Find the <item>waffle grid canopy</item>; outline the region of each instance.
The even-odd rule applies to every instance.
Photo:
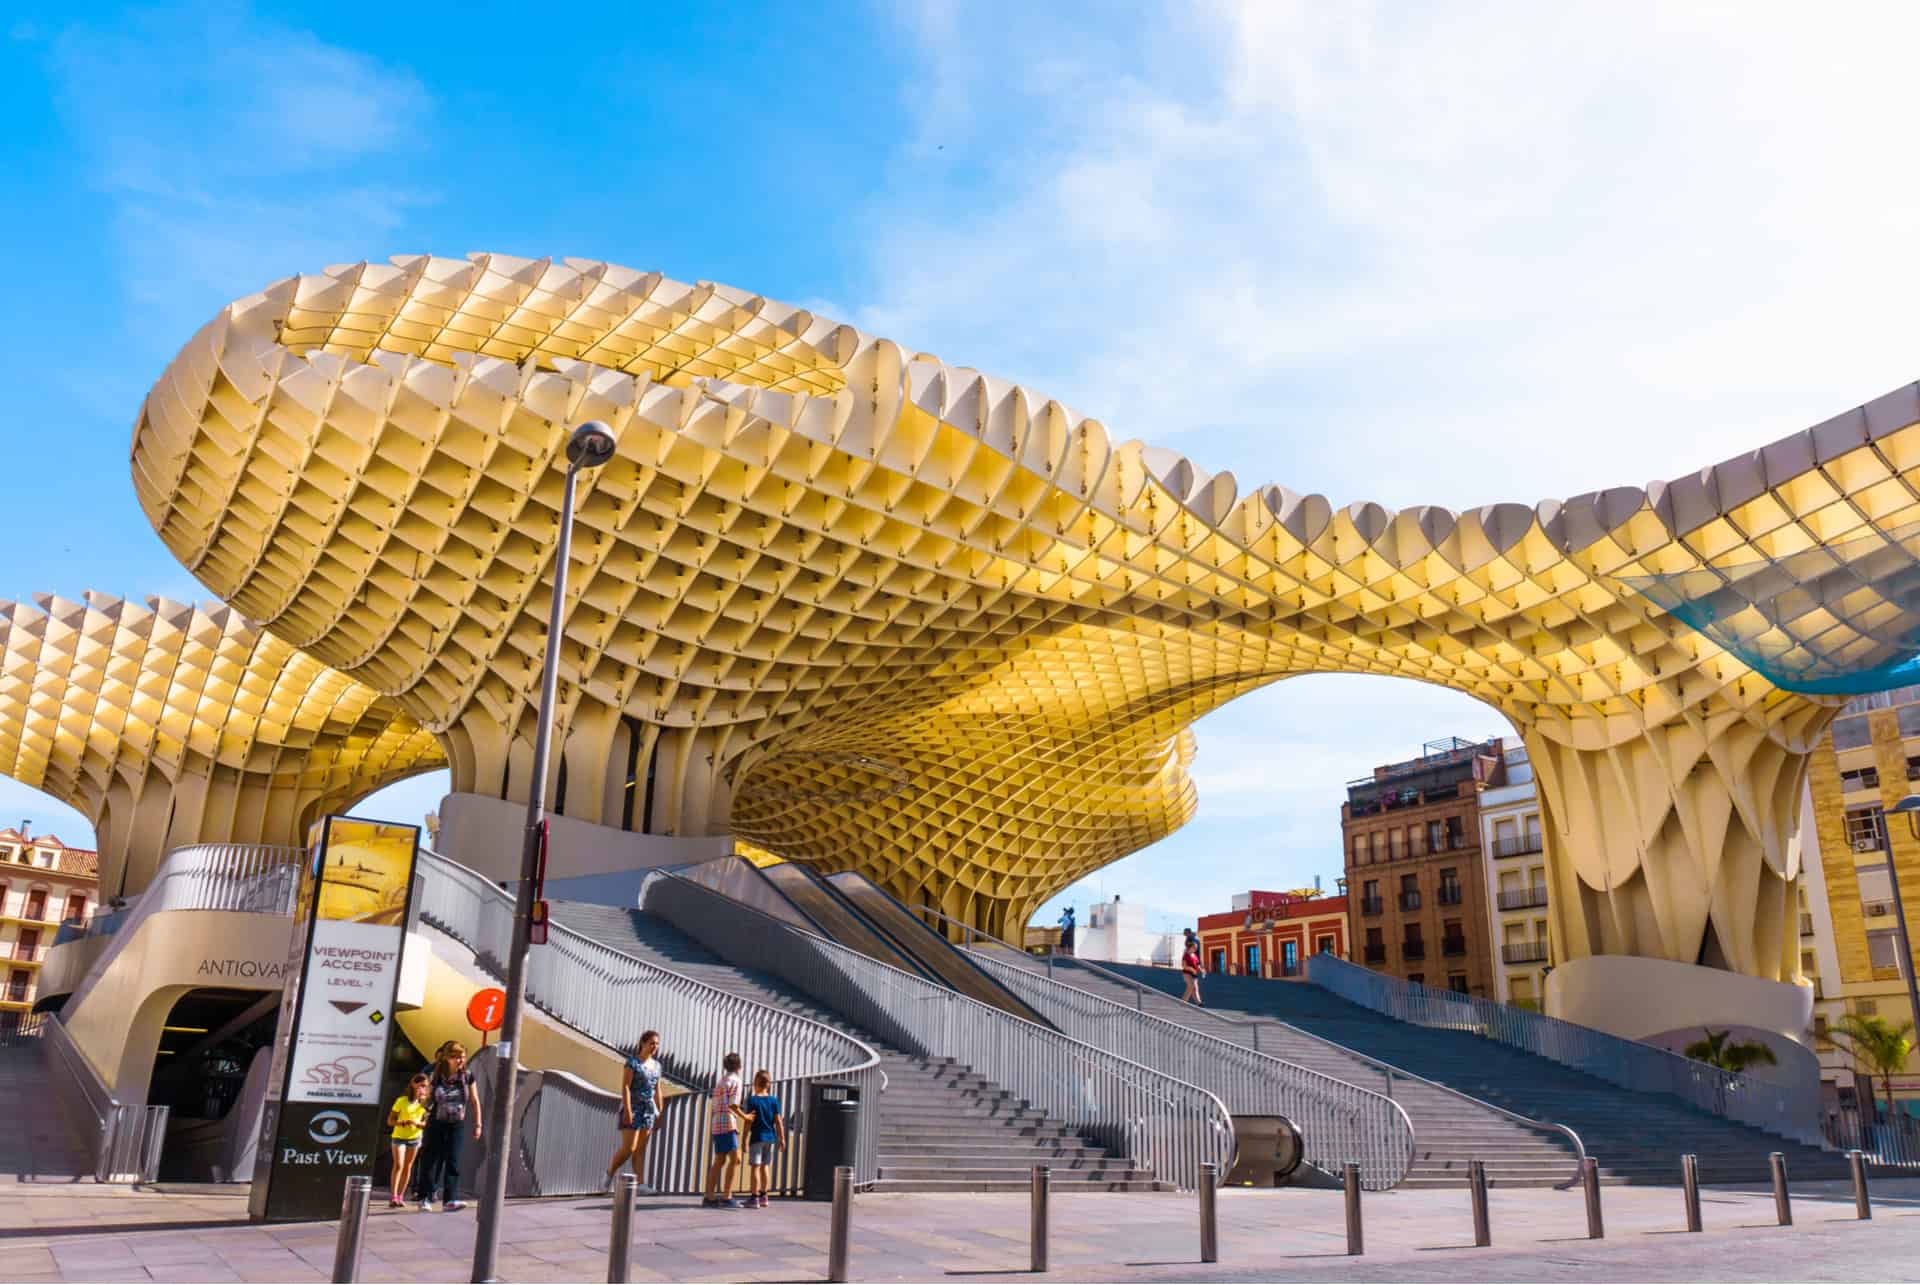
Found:
[[[584,477],[561,667],[560,811],[599,824],[663,834],[726,834],[829,869],[860,868],[896,895],[1005,934],[1069,882],[1172,831],[1194,814],[1192,721],[1235,696],[1289,675],[1340,670],[1415,678],[1475,694],[1512,719],[1539,765],[1558,955],[1643,954],[1795,978],[1793,823],[1806,756],[1840,699],[1795,693],[1659,595],[1682,582],[1690,602],[1810,551],[1879,547],[1920,519],[1920,392],[1911,387],[1742,458],[1669,483],[1463,511],[1350,504],[1206,473],[1178,453],[1112,437],[1101,423],[1034,392],[756,295],[592,262],[478,255],[345,265],[281,281],[228,307],[187,344],[150,393],[133,433],[134,486],[154,529],[201,583],[273,634],[392,699],[444,743],[458,790],[524,799],[567,429],[585,418],[605,419],[620,442],[614,461]],[[1848,600],[1848,621],[1878,619]]]

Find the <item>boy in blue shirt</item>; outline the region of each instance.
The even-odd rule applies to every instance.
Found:
[[[770,1169],[775,1148],[785,1149],[786,1131],[779,1097],[772,1093],[770,1072],[760,1068],[753,1077],[752,1092],[745,1099],[739,1115],[748,1132],[748,1161],[750,1168],[750,1185],[747,1208],[767,1208],[770,1185]]]

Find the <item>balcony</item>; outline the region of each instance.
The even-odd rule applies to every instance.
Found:
[[[1450,957],[1460,957],[1467,955],[1467,939],[1463,936],[1447,936],[1442,939],[1442,955]]]
[[[1412,911],[1420,909],[1422,904],[1422,895],[1417,891],[1408,892],[1404,891],[1398,895],[1397,904],[1401,911]]]
[[[1364,948],[1364,959],[1367,964],[1380,964],[1385,962],[1387,953],[1384,943],[1368,943]]]
[[[1424,940],[1405,940],[1402,944],[1402,950],[1403,958],[1409,960],[1422,960],[1427,956]]]
[[[1378,896],[1361,899],[1361,910],[1363,915],[1377,915],[1383,912],[1383,900]]]
[[[1515,910],[1546,906],[1548,902],[1548,893],[1545,885],[1536,885],[1525,889],[1503,890],[1498,893],[1498,909],[1503,910]]]
[[[1546,961],[1549,957],[1549,946],[1546,940],[1515,942],[1503,944],[1502,953],[1503,962],[1507,964],[1520,964]]]
[[[1522,835],[1496,839],[1493,844],[1492,856],[1496,859],[1533,854],[1543,851],[1544,844],[1543,835],[1539,833],[1531,833]]]
[[[24,946],[16,943],[0,956],[12,962],[38,964],[44,962],[49,948],[44,946]]]
[[[1450,885],[1442,884],[1438,890],[1437,899],[1439,906],[1460,906],[1463,901],[1463,888],[1457,884]]]
[[[1813,916],[1809,913],[1800,913],[1799,918],[1799,935],[1804,937],[1814,935],[1814,925]]]

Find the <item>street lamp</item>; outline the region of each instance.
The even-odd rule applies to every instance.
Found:
[[[612,458],[616,448],[615,436],[605,423],[589,420],[574,429],[566,445],[567,462],[553,577],[553,587],[528,798],[521,873],[516,896],[501,1035],[497,1046],[502,1072],[492,1102],[489,1157],[478,1212],[472,1278],[475,1283],[494,1280],[511,1154],[516,1092],[516,1065],[522,1020],[531,917],[541,852],[548,762],[558,678],[558,651],[562,635],[577,479],[580,471],[599,467]]]
[[[1920,1022],[1920,985],[1916,984],[1906,916],[1891,842],[1890,827],[1883,818],[1881,845],[1886,858],[1891,898],[1895,907],[1900,969],[1906,982],[1915,1022]],[[1920,795],[1909,794],[1894,805],[1891,812],[1906,814],[1910,831],[1916,839],[1920,839]]]

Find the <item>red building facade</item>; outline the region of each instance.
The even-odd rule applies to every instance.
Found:
[[[1330,953],[1343,959],[1350,957],[1348,903],[1345,893],[1321,896],[1314,890],[1275,892],[1255,890],[1235,898],[1235,910],[1200,917],[1198,925],[1203,961],[1208,972],[1298,980],[1305,979],[1307,958],[1316,953]]]

